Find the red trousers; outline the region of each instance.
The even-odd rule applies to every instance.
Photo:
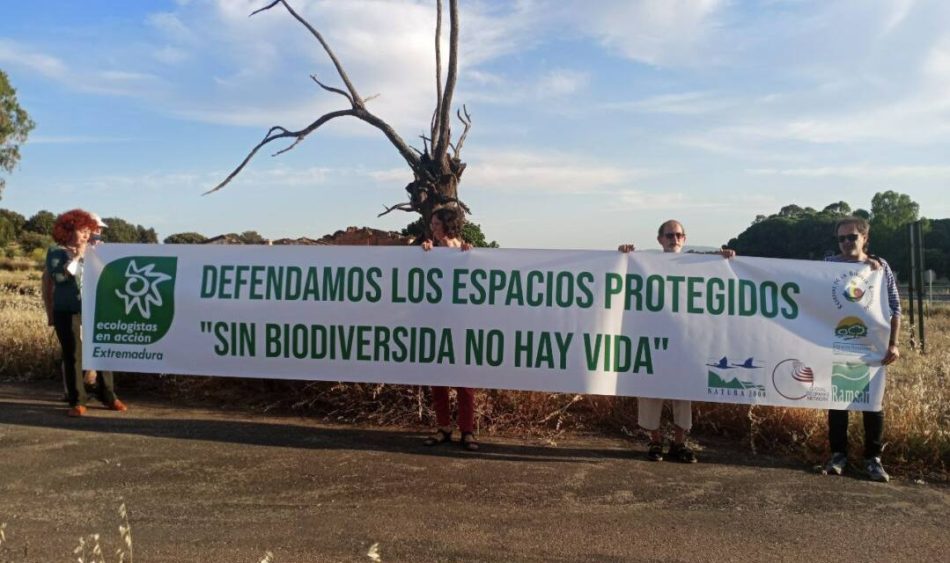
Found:
[[[458,425],[461,432],[474,432],[474,410],[475,390],[470,388],[456,388],[458,408]],[[449,387],[431,387],[433,406],[436,413],[438,427],[451,427],[451,417],[449,401]]]

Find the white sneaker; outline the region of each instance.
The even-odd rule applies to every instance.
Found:
[[[848,462],[847,454],[842,452],[834,452],[831,458],[824,467],[822,473],[826,475],[835,475],[839,476],[843,474]]]
[[[890,479],[889,475],[882,466],[880,457],[875,457],[873,458],[869,458],[865,460],[865,465],[868,476],[872,481],[888,483]]]

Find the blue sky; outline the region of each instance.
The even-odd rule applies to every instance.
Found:
[[[488,236],[509,248],[614,248],[622,241],[655,248],[655,227],[668,217],[681,218],[694,245],[718,245],[745,229],[758,214],[772,214],[787,203],[820,208],[840,200],[868,209],[874,193],[888,189],[911,195],[927,218],[950,218],[950,160],[950,2],[903,0],[553,0],[463,1],[460,78],[454,101],[467,104],[475,122],[462,154],[469,165],[459,191]],[[56,212],[79,206],[156,228],[161,237],[186,230],[210,235],[254,229],[269,237],[319,236],[352,225],[398,230],[414,217],[398,211],[377,219],[382,207],[403,201],[410,171],[378,131],[357,120],[336,120],[288,153],[275,158],[263,153],[224,191],[201,197],[235,166],[273,124],[299,129],[326,111],[344,109],[344,99],[316,88],[309,73],[337,86],[340,82],[316,41],[281,8],[247,18],[265,0],[1,1],[0,62],[37,125],[24,149],[20,168],[8,177],[0,205],[28,215],[44,208]],[[434,104],[433,0],[296,0],[291,3],[325,34],[363,97],[379,94],[369,107],[411,142],[424,131]]]

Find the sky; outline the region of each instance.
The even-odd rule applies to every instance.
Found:
[[[718,246],[743,231],[759,215],[770,215],[789,203],[819,209],[839,201],[870,210],[872,195],[889,189],[910,195],[927,218],[950,218],[950,25],[950,2],[939,0],[462,0],[459,79],[454,101],[467,106],[474,123],[461,153],[467,167],[459,191],[488,238],[507,248],[610,249],[628,241],[643,249],[656,247],[656,227],[669,217],[683,221],[692,245]],[[81,207],[156,229],[161,237],[190,230],[207,235],[254,230],[269,238],[321,236],[352,225],[397,231],[416,217],[399,211],[377,218],[384,207],[403,202],[411,173],[392,145],[373,127],[352,118],[335,119],[288,153],[261,152],[227,188],[204,197],[275,124],[299,130],[324,113],[349,107],[342,97],[319,89],[309,75],[335,86],[342,84],[318,42],[281,7],[248,18],[265,0],[35,0],[0,0],[0,64],[36,125],[0,200],[0,206],[30,216],[42,208],[55,212]],[[376,96],[368,107],[417,147],[435,106],[434,0],[291,0],[292,5],[323,33],[363,97]]]

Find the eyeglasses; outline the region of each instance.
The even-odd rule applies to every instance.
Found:
[[[839,243],[843,243],[847,241],[852,242],[856,242],[860,235],[853,233],[846,235],[838,235],[837,239]]]
[[[685,238],[685,233],[679,232],[675,232],[677,233],[664,233],[664,237],[668,240],[672,240],[677,239],[677,240]]]

